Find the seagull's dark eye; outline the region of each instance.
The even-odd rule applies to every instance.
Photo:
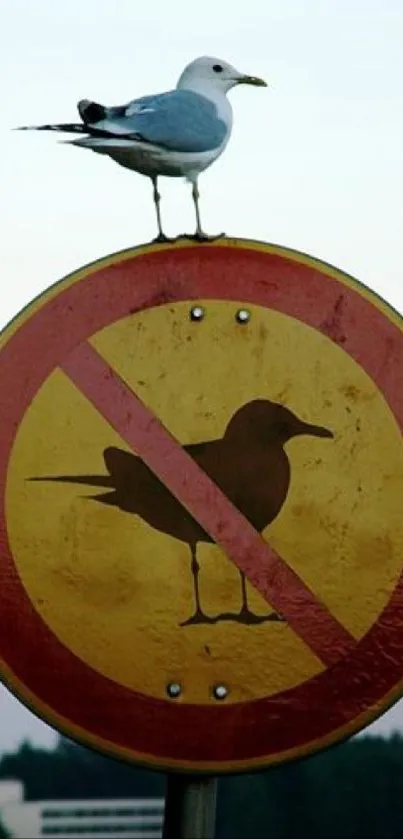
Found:
[[[214,72],[219,73],[223,72],[223,67],[219,64],[214,64],[212,68]]]

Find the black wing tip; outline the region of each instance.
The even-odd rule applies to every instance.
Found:
[[[77,106],[79,114],[84,123],[95,123],[105,118],[107,111],[106,107],[100,104],[87,99],[83,99],[78,102]]]

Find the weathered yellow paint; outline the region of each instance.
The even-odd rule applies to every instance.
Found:
[[[263,535],[357,640],[369,629],[387,602],[399,576],[403,542],[401,503],[403,488],[403,456],[400,433],[388,406],[370,378],[342,349],[301,322],[273,311],[249,305],[253,315],[246,331],[235,323],[236,303],[203,301],[208,315],[200,325],[188,321],[189,304],[166,305],[131,316],[101,331],[91,342],[183,444],[221,437],[227,422],[239,405],[259,396],[286,404],[302,418],[334,430],[335,441],[299,437],[287,444],[293,475],[287,500],[278,518]],[[26,482],[30,476],[105,472],[101,451],[110,444],[125,447],[120,438],[60,371],[53,372],[26,413],[13,448],[7,486],[7,519],[12,550],[24,585],[33,604],[58,638],[93,668],[119,683],[153,696],[164,697],[166,682],[178,678],[188,686],[183,701],[207,703],[212,679],[231,684],[234,671],[238,680],[227,702],[235,702],[267,696],[302,683],[322,670],[321,662],[285,624],[269,623],[251,627],[230,623],[207,626],[178,627],[193,609],[188,546],[150,528],[139,518],[85,499],[98,490],[82,486]],[[217,546],[200,545],[202,599],[208,613],[240,608],[239,575]],[[268,608],[257,593],[251,593],[251,605],[262,614]]]

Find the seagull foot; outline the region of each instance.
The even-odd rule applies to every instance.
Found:
[[[195,234],[184,234],[181,238],[202,243],[205,242],[213,242],[220,239],[225,238],[225,233],[211,235],[205,234],[203,231],[197,232],[197,230]]]
[[[175,238],[171,238],[162,233],[159,233],[157,237],[152,240],[152,244],[159,243],[167,243],[176,241],[176,239]]]

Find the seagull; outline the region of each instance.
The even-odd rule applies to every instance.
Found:
[[[265,399],[256,399],[240,407],[229,420],[222,438],[183,446],[186,451],[258,531],[262,532],[278,515],[287,497],[291,478],[291,467],[284,446],[291,438],[302,435],[333,439],[333,432],[321,426],[311,424],[301,419],[285,406]],[[116,507],[123,512],[139,516],[150,526],[187,544],[191,555],[191,571],[193,579],[195,608],[194,614],[182,622],[181,626],[200,623],[215,623],[219,620],[230,620],[248,624],[261,623],[268,620],[282,620],[274,611],[266,615],[257,615],[251,612],[248,603],[245,574],[240,570],[242,601],[239,613],[226,613],[210,618],[201,607],[199,584],[200,566],[196,554],[198,542],[211,543],[213,539],[170,492],[139,457],[115,447],[109,447],[102,452],[108,475],[62,475],[33,477],[30,481],[47,481],[78,484],[108,488],[107,492],[86,497],[99,503]]]
[[[82,122],[23,126],[18,130],[40,130],[73,133],[82,136],[65,142],[108,156],[122,166],[151,178],[158,229],[157,241],[168,241],[162,229],[158,176],[183,177],[191,184],[196,216],[196,240],[210,239],[202,230],[199,202],[198,176],[222,154],[230,138],[233,119],[232,108],[226,94],[236,85],[268,86],[262,79],[242,73],[229,64],[219,59],[204,56],[196,59],[185,68],[179,79],[175,90],[141,97],[121,106],[107,106],[85,99],[78,102],[78,111]]]
[[[152,183],[158,230],[157,242],[164,242],[168,240],[163,231],[161,217],[161,197],[158,187],[158,177],[185,178],[192,186],[192,195],[196,213],[196,239],[202,241],[210,239],[203,231],[200,217],[198,176],[223,153],[231,135],[232,125],[232,107],[226,96],[229,90],[239,84],[267,87],[266,82],[256,76],[247,76],[225,61],[202,55],[185,68],[174,90],[134,99],[126,105],[105,106],[87,99],[81,99],[77,106],[81,122],[21,126],[18,130],[52,131],[79,134],[79,138],[66,142],[110,157],[122,166],[149,177]]]

